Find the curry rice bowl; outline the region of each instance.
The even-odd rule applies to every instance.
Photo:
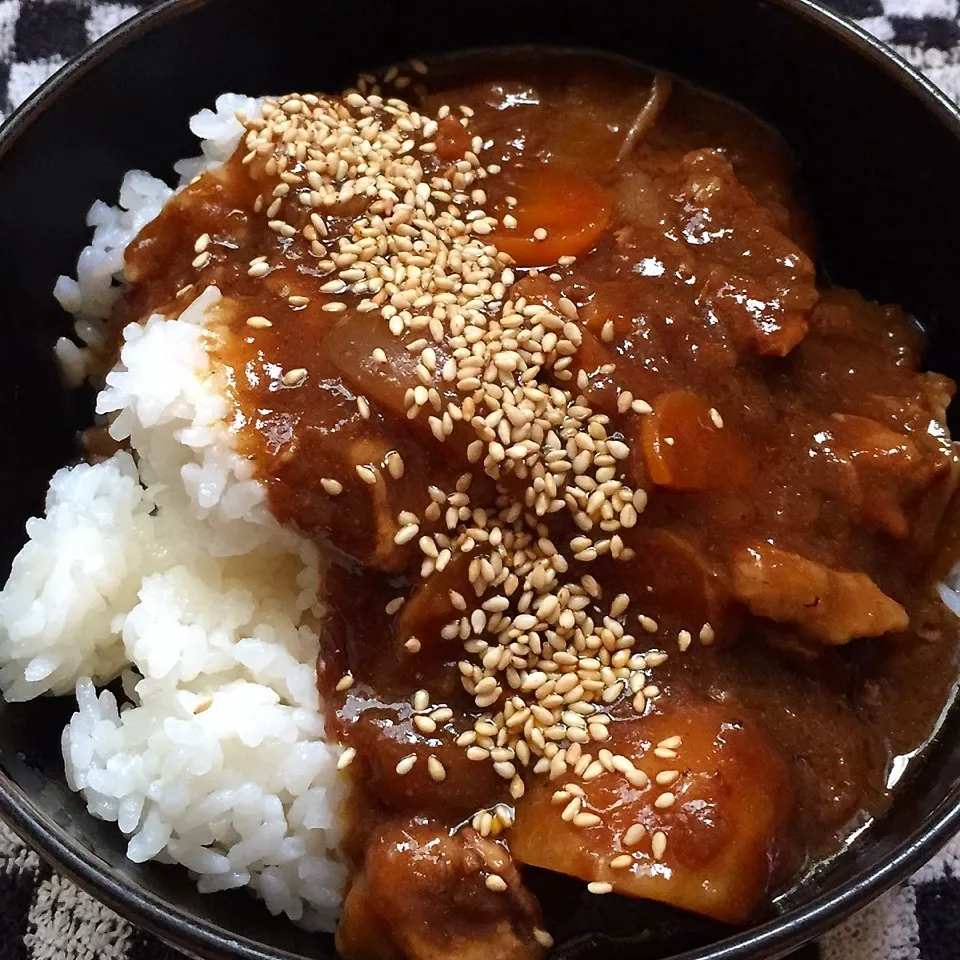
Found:
[[[128,838],[129,859],[179,863],[192,872],[202,893],[250,885],[271,910],[312,929],[334,929],[347,870],[339,855],[340,747],[326,742],[315,678],[321,561],[315,545],[273,521],[248,463],[233,453],[227,420],[230,406],[207,349],[214,341],[221,293],[211,286],[174,321],[158,315],[126,327],[120,358],[97,395],[96,414],[110,419],[110,436],[130,447],[98,462],[61,469],[50,482],[45,518],[30,520],[26,543],[0,596],[0,687],[8,701],[76,691],[78,709],[61,735],[68,786],[84,795],[91,814],[116,823]],[[142,171],[125,176],[117,208],[97,202],[87,216],[95,236],[79,257],[76,280],[61,278],[56,291],[87,351],[64,339],[56,347],[68,383],[80,384],[105,336],[104,322],[119,294],[125,248],[174,191]],[[191,129],[201,140],[202,156],[176,165],[182,184],[231,156],[243,132],[234,112],[258,108],[255,100],[226,94],[191,120]],[[96,685],[120,675],[128,703]]]
[[[577,306],[563,295],[554,311],[536,301],[536,274],[517,284],[516,298],[504,297],[515,280],[508,232],[492,240],[495,218],[479,207],[461,218],[474,175],[499,172],[499,164],[480,169],[482,138],[464,139],[472,107],[422,123],[420,146],[397,132],[418,125],[401,100],[394,130],[294,95],[280,103],[226,95],[191,121],[202,155],[176,165],[182,189],[202,171],[229,161],[223,178],[205,178],[164,209],[175,191],[142,171],[126,175],[118,207],[91,208],[92,244],[82,252],[75,280],[60,278],[56,295],[74,318],[83,349],[64,338],[56,347],[68,384],[92,380],[100,389],[95,408],[114,445],[97,444],[94,462],[61,471],[52,479],[45,518],[28,524],[29,541],[0,597],[0,690],[10,700],[76,692],[78,708],[62,737],[66,776],[95,816],[114,821],[129,839],[128,856],[178,863],[193,872],[203,892],[249,885],[273,911],[313,929],[334,929],[350,869],[342,847],[352,847],[340,809],[348,793],[343,771],[357,754],[327,742],[318,690],[319,625],[326,616],[321,680],[328,709],[357,682],[362,699],[367,679],[362,664],[329,656],[339,630],[356,631],[356,649],[376,647],[363,628],[394,637],[374,613],[409,615],[403,650],[419,653],[421,639],[458,640],[479,662],[459,660],[454,676],[481,710],[508,694],[496,717],[472,717],[445,752],[426,742],[453,714],[433,676],[418,679],[409,729],[423,735],[423,759],[402,736],[372,761],[381,762],[402,797],[440,782],[457,787],[471,761],[493,760],[482,797],[444,823],[472,823],[473,830],[427,829],[426,844],[450,841],[443,863],[478,862],[489,868],[479,895],[496,894],[495,916],[512,915],[532,956],[550,947],[535,902],[493,840],[516,816],[519,863],[555,868],[522,851],[524,813],[544,825],[543,808],[556,809],[558,830],[617,829],[585,877],[590,894],[622,892],[618,884],[642,877],[632,865],[682,864],[682,850],[669,825],[684,807],[682,779],[697,773],[697,713],[670,712],[669,702],[647,721],[650,743],[643,747],[620,740],[629,724],[614,724],[600,705],[621,701],[640,718],[662,692],[648,671],[663,665],[669,655],[656,648],[640,652],[659,627],[644,606],[635,615],[637,636],[623,627],[631,597],[623,591],[603,608],[600,581],[585,573],[578,583],[560,584],[569,560],[557,550],[546,522],[522,517],[522,501],[501,489],[489,513],[469,473],[441,477],[444,466],[402,433],[386,430],[371,454],[378,412],[362,395],[349,397],[350,416],[337,421],[338,442],[351,459],[292,457],[309,489],[322,488],[322,516],[353,519],[372,503],[368,536],[343,551],[376,571],[395,573],[389,553],[409,545],[424,581],[437,572],[454,617],[441,629],[416,612],[422,592],[404,600],[376,580],[363,592],[332,563],[327,578],[328,610],[318,602],[324,573],[322,554],[293,527],[273,518],[292,517],[305,531],[319,528],[311,516],[280,508],[243,444],[244,419],[273,423],[261,408],[244,409],[237,400],[244,383],[283,388],[324,381],[324,357],[306,353],[309,323],[288,341],[296,352],[276,363],[276,354],[263,354],[264,377],[249,365],[231,381],[231,331],[257,350],[253,333],[271,325],[268,300],[250,309],[241,286],[250,276],[265,292],[298,310],[317,296],[320,311],[342,314],[344,287],[369,294],[350,316],[348,343],[338,322],[324,349],[347,360],[365,342],[362,315],[383,306],[379,318],[394,337],[418,336],[406,344],[378,340],[369,358],[402,371],[405,353],[418,356],[414,385],[406,385],[399,422],[421,412],[440,444],[452,437],[460,419],[478,431],[464,452],[469,463],[498,477],[504,459],[520,480],[532,476],[523,501],[537,517],[568,508],[576,528],[569,544],[574,562],[593,563],[603,580],[603,553],[625,562],[623,586],[633,590],[629,533],[648,495],[639,483],[632,489],[618,480],[618,461],[630,460],[630,446],[607,431],[608,416],[566,388],[582,340]],[[251,203],[269,245],[247,249],[239,229],[224,239],[218,220],[204,219],[188,240],[176,231],[165,252],[184,264],[184,273],[163,265],[164,295],[147,309],[136,292],[149,272],[137,258],[164,234],[142,228],[176,219],[179,201],[203,203],[229,180],[233,168],[267,156],[263,169],[276,184]],[[827,570],[798,556],[795,582],[833,576],[842,613],[830,630],[809,622],[807,602],[790,623],[806,624],[826,644],[904,629],[907,611],[864,576]],[[383,234],[366,225],[361,242],[340,242],[339,256],[323,245],[327,201],[343,204],[349,219],[356,192],[402,190],[411,198]],[[785,771],[764,745],[724,763],[755,783],[770,837],[777,836]],[[340,933],[344,955],[369,955],[349,935],[368,931],[364,905],[394,898],[373,894],[372,879],[392,878],[389,858],[367,857],[376,869],[351,877]],[[296,239],[292,222],[309,207],[309,222],[288,252],[318,258],[319,289],[265,276],[271,268],[259,251]],[[651,790],[650,819],[608,824],[589,791],[605,789],[602,777],[617,774],[632,790]],[[693,645],[711,648],[724,632],[724,609],[704,589],[704,606],[668,629],[682,654]],[[699,905],[708,917],[744,920],[754,874],[773,860],[761,845],[751,867],[723,871],[723,880],[747,880],[749,887],[722,887],[728,903]],[[429,534],[413,499],[409,510],[376,509],[379,463],[399,488],[417,485],[423,519],[448,531]],[[339,190],[309,168],[308,190],[293,191],[285,159],[321,143],[331,182],[347,179]],[[449,137],[462,158],[450,180],[425,182],[411,151],[430,153]],[[783,259],[799,276],[785,278],[800,303],[814,296],[812,264],[798,247]],[[236,301],[229,272],[219,273],[222,289],[202,280],[216,247],[233,249],[241,283]],[[411,226],[404,218],[421,208],[430,256],[409,256]],[[384,248],[398,260],[375,278],[356,262],[365,250]],[[618,414],[650,415],[655,410],[638,394],[622,389],[615,398]],[[408,319],[398,311],[424,298],[443,314],[452,306],[449,341],[438,313]],[[753,591],[758,585],[752,560],[744,573],[739,597],[777,621]],[[127,246],[129,295],[118,305],[130,321],[117,356],[115,307],[121,297]],[[504,302],[498,319],[485,330],[467,322],[477,305]],[[420,286],[423,263],[437,269],[444,285],[435,304]],[[439,378],[467,395],[440,416]],[[590,234],[607,226],[607,216],[578,217],[577,226]],[[644,119],[666,82],[656,79],[634,123]],[[709,428],[714,440],[732,433],[713,406]],[[515,762],[545,776],[524,798],[526,783]],[[699,891],[710,885],[690,869],[678,883]],[[532,228],[530,242],[556,244],[552,229]],[[788,338],[807,333],[806,320],[778,328]],[[389,824],[377,852],[399,849]],[[491,557],[469,556],[477,542],[493,544]],[[653,757],[648,771],[633,766],[638,750]],[[614,321],[607,317],[598,343],[614,339]],[[739,456],[738,440],[707,450]],[[344,102],[362,111],[372,107],[356,92]],[[547,389],[537,380],[543,365],[558,383]],[[567,835],[566,851],[582,851],[581,836]],[[484,189],[471,189],[469,203],[488,204]],[[535,627],[541,618],[550,645],[548,656]],[[352,771],[376,769],[365,752]],[[564,475],[577,478],[562,499],[558,495]],[[233,154],[246,127],[248,155]],[[505,231],[517,231],[517,216],[503,214]],[[941,588],[944,601],[958,610],[957,594]],[[582,368],[574,381],[586,394],[589,378]],[[792,343],[764,343],[777,357]],[[495,409],[486,419],[476,410],[489,399]],[[461,589],[485,600],[471,609]],[[527,208],[514,197],[504,199],[519,215]],[[718,723],[715,705],[698,722]],[[628,895],[648,896],[649,888],[629,886]],[[420,472],[403,466],[426,454]],[[714,170],[712,151],[695,155]],[[576,258],[563,253],[556,264],[568,268]],[[358,148],[340,153],[341,136]],[[604,537],[587,536],[596,521]]]

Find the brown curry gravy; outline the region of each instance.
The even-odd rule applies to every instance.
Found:
[[[660,691],[648,710],[691,697],[708,704],[731,705],[761,731],[784,767],[791,826],[772,851],[768,894],[837,850],[848,834],[887,807],[892,763],[922,748],[955,685],[958,655],[956,622],[935,596],[929,571],[940,550],[934,536],[953,489],[956,463],[943,418],[954,385],[939,375],[918,373],[922,336],[899,308],[876,306],[845,290],[817,290],[812,230],[793,189],[793,161],[774,134],[739,108],[681,84],[645,140],[618,165],[611,161],[649,90],[649,75],[636,67],[587,55],[505,56],[480,63],[450,64],[417,80],[424,115],[450,103],[472,108],[469,132],[484,139],[484,162],[503,166],[485,185],[488,209],[505,210],[517,172],[543,164],[591,175],[613,199],[612,221],[593,250],[565,267],[547,262],[537,278],[523,280],[531,296],[572,299],[600,352],[582,356],[587,398],[635,452],[644,446],[640,416],[618,412],[614,384],[651,404],[672,390],[693,393],[722,418],[721,441],[703,441],[709,462],[693,466],[695,490],[666,489],[653,483],[640,456],[634,468],[650,499],[630,537],[638,560],[572,565],[597,577],[605,597],[627,592],[659,626],[638,648],[663,649],[670,657],[653,672]],[[428,643],[412,657],[402,647],[388,602],[409,592],[420,556],[415,543],[386,557],[400,511],[423,515],[431,485],[450,492],[468,465],[433,439],[421,423],[407,422],[371,399],[366,417],[337,351],[356,329],[356,362],[370,355],[369,319],[354,312],[359,297],[321,291],[329,277],[307,253],[302,238],[281,239],[252,208],[262,185],[249,177],[240,148],[221,176],[203,176],[169,204],[126,253],[131,286],[119,321],[180,309],[211,282],[228,295],[222,358],[232,372],[239,441],[267,484],[273,513],[333,548],[319,675],[330,735],[357,749],[348,852],[358,866],[378,826],[399,816],[423,815],[451,828],[510,796],[507,782],[452,742],[482,713],[459,684],[460,643]],[[863,572],[909,613],[910,626],[902,632],[835,645],[815,642],[791,625],[751,615],[732,595],[731,557],[751,543],[767,544],[830,568]],[[429,736],[414,727],[411,695],[420,688],[454,713]],[[375,495],[353,470],[356,463],[387,467],[391,451],[403,457],[403,476]],[[880,424],[901,446],[857,452],[864,421]],[[363,208],[360,203],[331,211],[330,240],[344,233]],[[498,494],[491,480],[474,468],[471,503],[492,503]],[[401,350],[378,374],[405,388],[410,381]],[[273,266],[266,279],[248,276],[250,260],[266,254]],[[198,273],[194,240],[207,232],[211,259]],[[427,773],[426,755],[441,759],[447,778],[438,784]],[[577,535],[571,523],[555,516],[556,543]],[[332,498],[317,486],[321,477],[342,481],[344,492]],[[409,753],[421,758],[406,777],[394,768]],[[282,374],[302,367],[305,380],[288,387]],[[267,317],[273,326],[255,329],[243,323],[250,316]],[[344,313],[323,312],[323,303],[344,301]],[[681,630],[693,631],[687,650],[677,650]],[[335,688],[348,670],[355,682],[346,692]],[[707,645],[696,632],[710,622]]]

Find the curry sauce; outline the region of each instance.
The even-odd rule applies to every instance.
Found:
[[[740,924],[889,803],[893,762],[922,748],[953,689],[957,672],[957,623],[936,598],[934,571],[945,555],[940,533],[957,484],[957,458],[945,425],[953,382],[919,370],[922,334],[906,313],[818,281],[813,227],[795,192],[793,159],[774,133],[734,105],[616,59],[531,51],[392,69],[340,97],[297,96],[267,100],[231,161],[185,187],[127,250],[128,291],[117,324],[157,311],[175,315],[212,283],[225,295],[212,332],[235,407],[234,438],[267,487],[272,514],[325,545],[329,559],[318,683],[352,788],[346,851],[354,870],[337,944],[349,958],[538,957],[551,946],[551,913],[524,886],[523,867],[538,867],[584,880],[590,893],[645,897]]]

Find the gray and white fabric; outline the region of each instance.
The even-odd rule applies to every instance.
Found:
[[[120,918],[41,863],[37,857],[0,824],[0,960],[182,960],[180,956]],[[960,960],[960,837],[905,884],[883,897],[818,943],[799,952],[794,960]],[[90,43],[149,4],[150,0],[122,3],[93,0],[0,0],[0,120],[22,102],[36,87]],[[960,0],[829,0],[838,11],[858,21],[918,67],[954,99],[960,101]]]

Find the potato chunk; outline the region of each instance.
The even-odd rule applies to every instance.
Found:
[[[511,851],[520,862],[576,876],[588,882],[609,883],[619,894],[657,900],[731,923],[745,922],[759,904],[773,875],[790,800],[785,765],[757,729],[732,703],[720,704],[679,696],[659,701],[653,714],[612,722],[610,739],[603,745],[617,758],[625,757],[646,776],[630,782],[624,772],[605,770],[588,782],[572,774],[553,782],[535,781],[517,805],[515,825],[510,834]],[[565,812],[571,802],[579,809],[571,820]],[[555,793],[573,784],[566,797]]]
[[[824,644],[842,645],[857,637],[871,637],[905,630],[910,621],[903,607],[883,593],[866,574],[833,570],[792,553],[761,543],[744,548],[736,554],[733,564],[733,592],[756,615],[780,622],[795,624],[808,637]]]

